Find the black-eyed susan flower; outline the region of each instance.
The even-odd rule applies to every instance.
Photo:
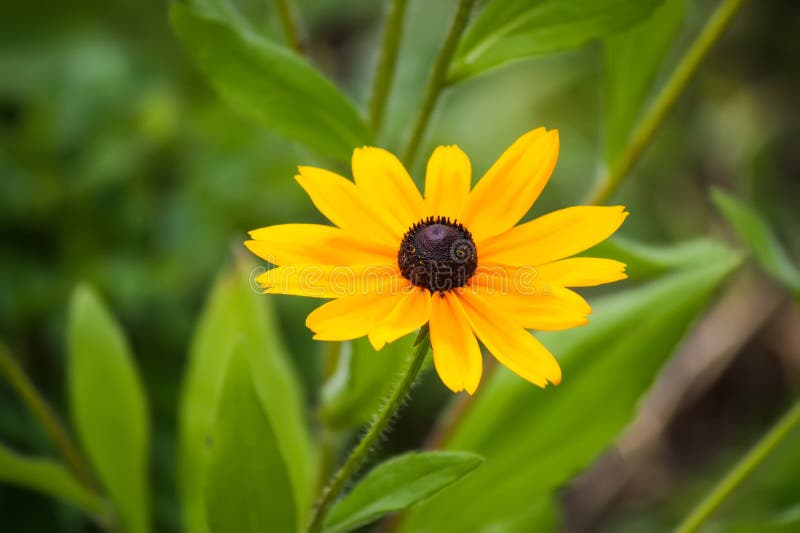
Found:
[[[552,354],[527,330],[558,330],[584,325],[592,309],[584,299],[569,288],[598,285],[626,278],[623,263],[609,259],[572,256],[611,236],[628,216],[623,207],[578,206],[562,209],[516,226],[545,186],[555,166],[559,149],[558,131],[538,128],[518,138],[471,189],[471,166],[468,157],[456,146],[438,146],[428,161],[423,197],[398,158],[381,148],[366,147],[355,150],[352,159],[353,181],[323,169],[300,166],[296,179],[318,209],[334,226],[311,224],[276,225],[252,231],[246,245],[254,253],[277,266],[256,278],[266,292],[332,298],[309,314],[306,323],[318,340],[341,341],[367,336],[376,350],[428,323],[435,367],[443,383],[453,391],[475,392],[482,374],[482,359],[478,340],[504,366],[537,386],[561,382],[561,369]]]

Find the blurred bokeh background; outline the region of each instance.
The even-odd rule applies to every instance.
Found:
[[[242,251],[247,230],[282,222],[322,221],[292,177],[297,164],[335,165],[241,117],[218,98],[184,53],[170,28],[165,2],[33,0],[1,3],[0,12],[0,335],[56,409],[64,415],[65,318],[70,291],[83,280],[96,286],[127,331],[146,387],[153,424],[152,499],[156,531],[180,531],[180,513],[176,485],[176,404],[193,325],[217,271]],[[639,414],[614,447],[561,492],[561,509],[570,530],[652,531],[666,529],[684,513],[688,504],[775,420],[800,383],[800,316],[783,291],[751,267],[732,280],[700,320],[641,405]],[[620,233],[649,244],[672,243],[704,235],[731,237],[708,197],[713,185],[745,198],[765,215],[794,259],[800,259],[800,10],[794,1],[749,1],[705,63],[614,202],[625,203],[632,214]],[[591,44],[576,51],[515,63],[457,86],[441,104],[413,174],[420,184],[424,159],[435,144],[458,144],[470,155],[477,177],[518,135],[540,124],[560,130],[562,148],[557,172],[531,215],[582,202],[593,186],[603,145],[604,79],[600,46]],[[317,65],[363,107],[373,71],[385,11],[381,1],[306,0],[296,2],[307,51]],[[397,151],[406,137],[427,74],[456,2],[411,0],[386,130],[378,144]],[[93,527],[74,510],[30,491],[0,484],[0,529],[10,532],[91,531]],[[313,300],[277,297],[279,321],[310,403],[318,396],[322,351],[302,324]],[[450,393],[431,375],[394,428],[394,450],[419,446]],[[773,472],[750,480],[761,497],[777,509],[791,508],[800,516],[800,438],[795,437]],[[8,387],[0,386],[0,439],[21,452],[48,452],[45,436]],[[692,38],[716,2],[692,0],[672,55]],[[268,1],[242,2],[255,28],[279,36],[280,28]],[[731,503],[746,514],[749,499]],[[563,439],[581,439],[580,426]]]

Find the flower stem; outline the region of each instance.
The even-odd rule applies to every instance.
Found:
[[[387,425],[399,409],[421,370],[424,361],[430,347],[427,324],[421,330],[414,344],[414,351],[407,368],[400,378],[387,398],[374,417],[366,433],[356,447],[349,455],[340,469],[336,472],[323,492],[315,509],[308,529],[309,533],[315,533],[321,530],[327,512],[352,476],[357,472],[382,434]]]
[[[691,533],[697,531],[700,527],[741,484],[783,441],[793,429],[800,425],[800,401],[797,401],[790,409],[755,445],[693,510],[675,530],[680,533]]]
[[[299,54],[303,54],[303,48],[299,33],[289,0],[273,0],[287,44],[290,48]]]
[[[423,101],[418,114],[411,137],[405,151],[403,159],[408,168],[412,165],[416,157],[419,147],[430,120],[432,112],[443,88],[446,84],[447,73],[454,53],[461,36],[467,24],[474,0],[460,0],[450,29],[443,45],[436,59],[425,90]]]
[[[3,375],[38,421],[62,458],[79,481],[90,493],[95,494],[96,490],[90,471],[85,461],[62,424],[26,374],[4,345],[0,342],[0,375]]]
[[[407,4],[407,0],[393,0],[387,18],[378,65],[373,83],[369,106],[369,122],[373,134],[377,136],[381,129],[387,100],[394,76],[399,46]]]
[[[590,204],[604,204],[619,186],[652,140],[656,132],[664,120],[713,45],[717,42],[734,17],[744,0],[722,0],[696,39],[686,52],[664,86],[658,94],[646,113],[632,133],[628,145],[611,166],[607,167],[599,180],[599,184],[591,196]]]

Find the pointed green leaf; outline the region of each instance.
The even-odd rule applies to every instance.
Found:
[[[724,259],[668,274],[641,286],[594,300],[591,324],[581,328],[539,336],[559,359],[563,370],[563,380],[560,386],[540,390],[507,371],[497,372],[491,381],[482,385],[472,409],[449,442],[448,448],[472,451],[486,457],[486,463],[468,478],[411,510],[401,530],[443,532],[488,529],[520,531],[533,531],[540,522],[537,507],[546,513],[554,492],[589,464],[611,444],[635,413],[637,402],[650,385],[662,364],[674,350],[694,319],[706,305],[715,289],[741,260],[730,251]]]
[[[63,465],[51,459],[28,457],[16,454],[0,443],[0,481],[35,490],[53,497],[59,498],[76,506],[93,515],[100,516],[107,512],[106,506],[100,498],[86,490],[66,469]]]
[[[199,13],[212,18],[222,21],[240,32],[248,32],[253,30],[252,24],[243,15],[236,2],[232,0],[190,0],[188,3]]]
[[[576,48],[595,38],[602,37],[627,28],[648,17],[663,0],[495,0],[488,3],[469,26],[459,45],[450,75],[454,81],[466,78],[511,61]]]
[[[375,351],[366,338],[344,343],[336,372],[329,379],[322,391],[322,404],[319,415],[329,426],[346,428],[360,426],[368,422],[393,385],[395,377],[401,372],[411,351],[413,334],[389,344],[379,351]]]
[[[204,444],[213,422],[214,407],[217,403],[223,373],[235,343],[244,338],[254,375],[255,385],[287,466],[298,513],[303,521],[311,505],[315,484],[316,458],[305,421],[302,393],[290,365],[272,309],[270,296],[259,294],[250,284],[251,264],[241,262],[221,273],[206,303],[191,345],[187,372],[181,395],[179,411],[180,486],[183,500],[184,519],[188,532],[199,533],[207,531],[203,509],[202,490],[207,454]]]
[[[247,342],[240,342],[230,355],[211,430],[207,436],[205,445],[208,449],[208,469],[205,484],[205,507],[210,531],[214,533],[261,533],[269,531],[293,532],[297,530],[298,516],[288,469],[271,422],[263,407],[252,378],[253,371],[249,363]]]
[[[149,423],[145,395],[132,355],[121,329],[94,291],[87,286],[79,286],[73,293],[70,305],[68,321],[69,368],[68,377],[68,389],[72,418],[81,444],[99,478],[112,500],[126,531],[137,533],[148,531],[147,473],[149,468]]]
[[[606,130],[606,164],[612,164],[626,145],[633,126],[642,113],[658,73],[662,66],[664,58],[674,40],[683,20],[686,9],[687,0],[667,0],[657,8],[652,16],[627,31],[613,35],[606,39],[604,45],[607,82],[605,114]]]
[[[176,32],[202,72],[209,78],[211,84],[231,106],[287,138],[304,144],[325,155],[348,161],[354,148],[369,142],[368,129],[351,103],[331,82],[297,55],[274,43],[248,35],[239,34],[222,22],[204,17],[187,6],[174,2],[171,7],[171,19]]]
[[[751,207],[719,189],[715,189],[712,193],[712,198],[715,204],[722,214],[751,251],[757,263],[769,274],[793,292],[796,298],[800,298],[800,271],[792,262],[776,236],[763,217]]]
[[[626,271],[631,279],[638,280],[649,279],[674,269],[693,267],[729,258],[730,250],[718,240],[707,238],[699,238],[672,244],[654,244],[644,243],[619,236],[613,236],[580,255],[590,257],[611,257],[628,265]]]
[[[436,451],[437,452],[410,453],[390,459],[378,465],[364,477],[346,497],[334,506],[325,522],[325,533],[338,533],[351,530],[374,521],[385,514],[405,509],[435,494],[470,473],[483,462],[483,458],[473,453]]]

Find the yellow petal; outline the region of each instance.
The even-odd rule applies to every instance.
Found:
[[[396,260],[397,251],[388,246],[366,241],[336,227],[312,224],[283,224],[258,229],[250,232],[251,240],[244,243],[253,253],[275,265],[304,264],[338,265],[357,264],[385,264]]]
[[[626,265],[618,261],[602,258],[574,257],[536,266],[537,270],[541,279],[551,284],[566,287],[580,287],[595,286],[628,278],[625,272]]]
[[[315,167],[299,166],[299,174],[294,177],[309,196],[316,208],[334,224],[356,235],[364,240],[395,244],[402,234],[398,235],[392,230],[392,220],[376,210],[365,200],[353,182],[332,172]]]
[[[388,315],[379,320],[378,324],[369,334],[369,339],[375,350],[380,350],[386,343],[390,343],[424,325],[429,319],[431,307],[431,296],[427,290],[412,286],[402,296]]]
[[[306,320],[306,326],[313,331],[315,340],[339,341],[353,339],[365,336],[373,329],[380,319],[390,312],[402,295],[398,294],[374,294],[348,296],[330,301],[317,308],[309,314]]]
[[[362,197],[374,211],[382,214],[390,223],[399,245],[399,241],[410,226],[425,216],[425,205],[419,191],[401,162],[391,153],[383,149],[372,147],[364,147],[354,150],[352,161],[352,169],[355,182]]]
[[[568,257],[585,250],[606,239],[618,229],[628,215],[623,206],[602,207],[598,206],[576,206],[553,212],[516,227],[496,237],[477,243],[478,254],[483,262],[512,265],[540,265]]]
[[[458,216],[462,207],[468,198],[471,184],[471,165],[468,157],[461,149],[454,145],[452,146],[440,146],[435,149],[428,162],[427,167],[425,185],[425,201],[428,215],[448,217],[454,219]]]
[[[541,276],[538,267],[516,267],[501,265],[489,265],[483,264],[477,268],[475,274],[469,279],[468,289],[486,295],[505,295],[514,294],[541,298],[556,302],[560,305],[585,316],[591,313],[591,308],[584,298],[575,292],[553,283]]]
[[[479,345],[473,333],[458,297],[449,291],[442,296],[433,295],[429,328],[435,368],[443,383],[454,392],[465,390],[470,394],[474,393],[480,381],[482,372],[482,359]]]
[[[522,136],[509,148],[502,155],[475,186],[458,218],[472,233],[476,242],[500,234],[515,225],[527,212],[538,197],[549,179],[556,164],[559,148],[558,130],[547,131],[543,128],[538,128]]]
[[[312,265],[287,265],[271,269],[259,275],[255,281],[269,294],[283,294],[325,298],[340,298],[350,296],[360,296],[374,293],[385,294],[396,294],[409,283],[400,274],[396,265],[389,264],[381,265],[359,265],[337,266],[310,264]]]
[[[472,286],[472,290],[480,295],[481,300],[488,306],[509,317],[517,325],[526,329],[545,330],[562,330],[584,325],[588,323],[587,316],[592,310],[582,297],[571,291],[562,287],[546,287],[540,291],[534,293],[516,290],[513,286],[508,291],[498,291],[488,290],[484,287]]]
[[[499,362],[518,375],[534,384],[543,387],[548,383],[559,384],[561,379],[561,370],[556,360],[544,346],[522,327],[517,325],[509,316],[491,307],[483,295],[467,290],[460,290],[458,294],[471,327],[479,339]]]

